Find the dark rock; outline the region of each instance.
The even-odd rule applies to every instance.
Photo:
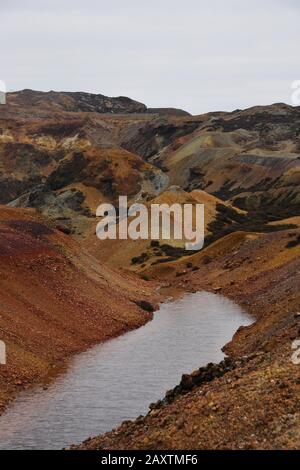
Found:
[[[139,301],[135,301],[134,303],[144,310],[151,313],[155,311],[155,308],[150,302],[143,300]]]
[[[193,379],[191,375],[185,374],[182,377],[180,384],[183,389],[186,390],[190,390],[193,386]]]
[[[87,166],[87,162],[81,152],[75,152],[70,159],[66,159],[62,161],[56,169],[52,172],[47,181],[50,189],[55,190],[59,189],[71,183],[77,182],[81,180],[81,171]]]

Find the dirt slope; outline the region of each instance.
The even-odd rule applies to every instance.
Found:
[[[300,254],[299,249],[300,185],[300,108],[277,104],[226,113],[210,113],[200,116],[190,116],[179,110],[148,110],[145,105],[123,97],[116,98],[80,93],[43,93],[25,90],[7,95],[7,105],[0,108],[0,203],[9,203],[12,208],[0,208],[0,338],[7,342],[10,362],[0,369],[0,398],[2,407],[15,390],[38,380],[69,355],[93,343],[142,324],[150,317],[133,302],[143,299],[155,300],[152,282],[139,280],[128,269],[138,271],[144,279],[153,279],[163,284],[165,294],[206,289],[233,298],[255,315],[257,323],[238,332],[225,350],[233,356],[229,362],[199,370],[188,376],[145,418],[84,444],[83,448],[299,448],[299,367],[291,363],[291,341],[300,336],[299,321]],[[206,206],[206,249],[188,256],[178,242],[112,241],[101,243],[95,238],[95,208],[103,201],[116,202],[119,195],[126,193],[132,201],[153,202],[204,202]],[[13,208],[35,208],[50,219],[48,223],[33,211]],[[104,260],[116,267],[128,268],[126,272],[105,267]],[[73,234],[80,244],[71,239],[67,234]]]
[[[130,273],[118,272],[97,262],[67,235],[54,229],[32,210],[16,209],[0,206],[0,338],[7,344],[7,366],[0,366],[0,411],[15,391],[33,383],[51,371],[51,367],[61,362],[70,355],[83,350],[93,344],[142,325],[150,319],[151,315],[133,303],[142,300],[155,301],[157,298],[152,285],[134,277]]]
[[[118,195],[126,193],[134,200],[146,200],[156,197],[169,186],[176,185],[188,192],[195,190],[203,190],[244,210],[257,212],[268,221],[283,219],[299,215],[300,195],[299,190],[300,184],[299,136],[300,114],[299,108],[281,104],[247,109],[230,113],[210,113],[199,116],[190,116],[179,112],[155,112],[132,100],[123,98],[110,98],[99,95],[79,93],[52,92],[46,93],[25,90],[7,95],[7,104],[0,108],[0,203],[8,203],[18,199],[14,204],[23,207],[36,207],[52,218],[63,219],[66,227],[80,237],[88,230],[91,215],[86,203],[85,191],[70,192],[72,185],[80,183],[99,192],[99,200],[106,198],[114,202]],[[51,205],[51,213],[44,208]]]
[[[170,240],[163,239],[162,236],[154,243],[149,240],[130,240],[132,239],[122,240],[121,239],[100,241],[97,237],[94,229],[85,239],[82,243],[91,254],[97,259],[102,260],[116,267],[123,267],[134,271],[143,272],[148,270],[150,266],[166,262],[170,259],[176,259],[176,257],[185,256],[189,254],[184,247],[187,240],[183,238],[182,240],[174,239],[173,228],[171,231],[171,236]],[[204,213],[205,235],[211,235],[210,225],[215,222],[218,212],[217,208],[219,204],[223,205],[223,201],[201,190],[195,190],[190,193],[186,192],[179,187],[171,187],[146,203],[145,204],[148,209],[149,216],[148,221],[150,234],[151,221],[150,216],[151,204],[168,205],[179,204],[183,207],[184,204],[204,204]],[[225,201],[224,206],[231,208],[239,214],[245,213]],[[171,212],[171,226],[174,227],[174,217]],[[195,211],[193,214],[193,223],[195,223]],[[166,210],[163,209],[163,213],[167,214]],[[129,223],[133,219],[129,219]]]
[[[241,208],[248,210],[252,209],[259,210],[268,216],[283,218],[298,214],[298,208],[300,203],[299,188],[300,163],[299,158],[299,131],[300,114],[299,109],[283,104],[275,104],[271,106],[257,107],[230,113],[223,113],[218,116],[206,116],[196,130],[182,138],[175,140],[157,154],[155,162],[167,170],[171,184],[179,185],[187,190],[202,189],[219,197],[224,200],[231,200]]]
[[[216,242],[201,253],[190,257],[188,267],[182,260],[157,268],[156,276],[169,282],[166,292],[171,292],[175,285],[184,290],[211,290],[225,295],[237,301],[257,318],[256,324],[240,329],[225,350],[233,357],[222,364],[203,367],[189,375],[184,375],[179,386],[167,393],[165,399],[152,406],[148,415],[133,422],[125,423],[111,433],[89,440],[77,448],[84,449],[298,449],[300,445],[300,367],[292,362],[292,340],[299,339],[300,331],[299,316],[300,304],[300,229],[278,233],[262,234],[234,233]],[[150,274],[155,275],[154,267]]]

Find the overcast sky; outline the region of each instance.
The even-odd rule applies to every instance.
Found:
[[[299,56],[300,34],[300,0],[294,0],[183,0],[71,0],[0,0],[0,34],[1,48],[0,79],[5,80],[8,90],[29,88],[41,90],[85,91],[114,96],[125,95],[145,103],[150,107],[171,106],[183,108],[195,114],[216,110],[228,110],[282,101],[291,103],[291,83],[300,78]]]

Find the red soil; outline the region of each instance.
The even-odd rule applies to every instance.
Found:
[[[1,206],[0,211],[0,339],[6,342],[7,350],[7,365],[0,365],[0,411],[14,394],[17,389],[21,389],[39,380],[50,372],[52,368],[72,354],[82,351],[94,343],[102,341],[142,325],[151,318],[151,314],[145,312],[134,303],[135,300],[147,300],[151,302],[157,300],[152,283],[143,281],[131,274],[114,270],[102,265],[82,250],[76,242],[66,235],[54,229],[32,210],[20,210]]]

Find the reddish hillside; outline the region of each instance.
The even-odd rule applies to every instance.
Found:
[[[82,250],[76,242],[66,235],[52,228],[32,210],[16,209],[0,206],[0,339],[5,341],[7,348],[7,366],[0,366],[0,407],[4,405],[16,388],[21,388],[45,375],[53,365],[58,363],[71,354],[83,350],[92,344],[120,334],[143,324],[150,319],[151,315],[138,307],[134,302],[138,300],[155,300],[151,284],[138,279],[129,273],[121,273],[100,264]]]
[[[292,362],[292,341],[299,339],[300,299],[299,289],[300,273],[300,235],[298,229],[278,233],[262,234],[240,232],[229,235],[187,259],[154,267],[147,273],[169,282],[168,292],[178,287],[184,290],[210,290],[221,293],[237,301],[257,317],[257,322],[252,325],[240,328],[225,350],[231,355],[223,363],[203,367],[183,376],[180,384],[164,396],[161,401],[152,406],[147,416],[132,422],[126,422],[111,432],[87,441],[76,448],[85,449],[237,449],[299,449],[300,429],[299,401],[300,393],[300,367]]]

